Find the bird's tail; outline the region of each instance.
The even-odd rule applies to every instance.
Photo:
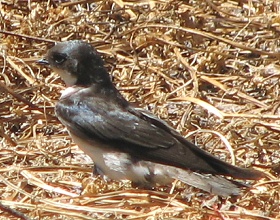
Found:
[[[176,169],[176,172],[173,172],[169,174],[173,177],[171,178],[177,179],[187,184],[198,188],[211,193],[222,196],[237,195],[239,195],[240,191],[240,187],[245,185],[241,183],[227,179],[221,176],[217,176],[209,174],[201,174],[191,171],[184,170],[180,169]]]

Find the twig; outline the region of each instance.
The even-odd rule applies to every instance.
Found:
[[[7,35],[15,36],[17,37],[24,38],[37,41],[46,42],[52,43],[56,43],[56,41],[49,39],[37,37],[32,36],[28,35],[15,33],[10,31],[0,30],[0,33]]]
[[[31,220],[31,219],[22,213],[16,210],[4,205],[0,202],[0,208],[1,210],[10,214],[14,216],[15,217],[20,218],[22,220]]]
[[[27,100],[20,95],[15,92],[4,84],[5,83],[0,82],[0,90],[2,90],[10,94],[18,100],[24,103],[33,109],[37,110],[46,115],[47,117],[52,118],[53,118],[53,116],[45,112],[44,109],[40,108],[36,105]]]

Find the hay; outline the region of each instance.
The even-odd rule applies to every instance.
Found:
[[[119,0],[97,1],[7,1],[0,1],[1,37],[0,51],[1,57],[0,92],[0,196],[1,219],[105,219],[109,218],[124,219],[161,219],[165,218],[190,219],[279,219],[279,164],[280,160],[279,149],[280,112],[279,103],[279,56],[280,4],[275,0],[259,1],[212,1],[208,0],[186,1],[125,1]],[[176,182],[172,186],[158,187],[153,190],[143,190],[132,187],[129,182],[106,182],[99,177],[92,177],[92,162],[72,142],[64,128],[54,115],[54,106],[64,85],[60,78],[49,70],[37,66],[34,61],[42,57],[54,41],[63,41],[73,39],[82,39],[93,44],[103,56],[115,83],[127,99],[151,111],[171,123],[173,127],[201,147],[227,161],[245,167],[252,167],[264,171],[268,178],[255,182],[254,188],[238,197],[219,199],[215,196]]]

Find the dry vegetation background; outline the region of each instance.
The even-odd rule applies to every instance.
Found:
[[[280,2],[273,0],[229,0],[143,1],[139,0],[73,1],[49,1],[5,0],[0,2],[0,128],[0,202],[1,208],[0,219],[106,219],[110,218],[129,219],[280,219],[279,188],[280,159],[279,148],[280,115],[279,90],[280,66],[279,62]],[[106,182],[100,178],[92,176],[92,162],[71,141],[66,131],[54,115],[54,106],[65,86],[60,78],[49,70],[36,65],[35,61],[43,56],[55,41],[64,41],[72,39],[82,39],[93,44],[103,56],[114,81],[126,98],[140,106],[148,109],[169,122],[180,132],[195,143],[224,160],[245,167],[252,167],[266,172],[267,178],[252,183],[254,187],[237,197],[221,198],[176,182],[172,186],[160,187],[153,190],[136,189],[127,182]]]

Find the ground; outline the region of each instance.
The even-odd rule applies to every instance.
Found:
[[[279,62],[280,2],[273,0],[237,0],[139,1],[108,0],[104,1],[45,1],[0,1],[0,51],[1,57],[0,94],[0,193],[1,219],[165,219],[279,219],[279,161],[279,134],[280,126],[279,87],[280,67]],[[137,189],[128,182],[106,181],[92,174],[93,163],[71,140],[67,132],[54,115],[54,106],[65,86],[59,77],[47,68],[35,64],[56,41],[81,39],[94,45],[106,61],[107,67],[116,86],[129,101],[152,112],[169,123],[190,141],[224,160],[241,167],[250,167],[265,172],[266,178],[251,182],[252,187],[236,197],[221,198],[175,181],[172,186],[158,187],[152,190]]]

